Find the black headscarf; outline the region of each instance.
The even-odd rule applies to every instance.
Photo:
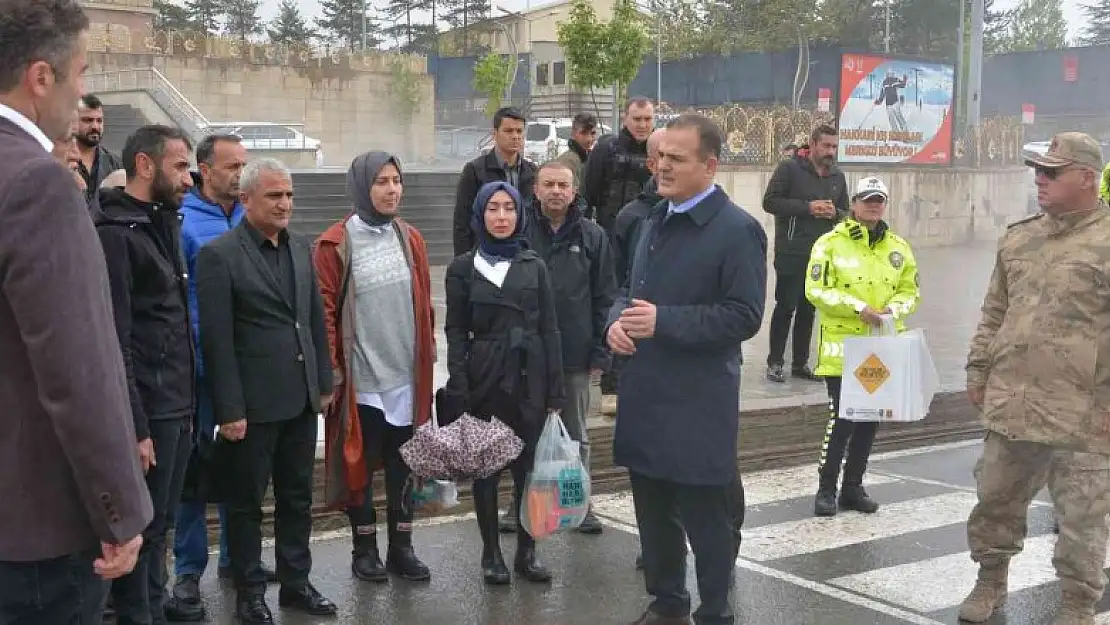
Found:
[[[347,173],[346,179],[348,196],[355,208],[355,212],[365,223],[375,226],[381,226],[391,223],[393,215],[385,215],[378,212],[370,198],[370,190],[383,167],[388,164],[393,164],[397,169],[400,175],[402,171],[399,160],[393,155],[383,151],[373,151],[362,154],[354,159]]]
[[[522,247],[525,218],[522,199],[516,188],[506,182],[500,181],[485,183],[479,190],[472,208],[471,228],[478,238],[478,252],[492,262],[504,260],[512,260]],[[506,239],[498,239],[491,235],[486,227],[484,215],[488,204],[493,195],[500,191],[505,191],[514,202],[517,216],[516,226],[511,236]]]

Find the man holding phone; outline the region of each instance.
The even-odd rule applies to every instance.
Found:
[[[831,230],[848,211],[848,191],[844,175],[836,166],[838,143],[837,129],[823,124],[815,128],[810,137],[809,150],[780,163],[772,176],[764,195],[763,209],[775,216],[774,266],[776,274],[775,298],[777,303],[771,319],[767,377],[771,382],[784,383],[785,348],[793,322],[792,377],[810,380],[818,379],[808,365],[810,342],[815,315],[814,307],[806,299],[804,294],[808,259],[812,248],[818,238]]]

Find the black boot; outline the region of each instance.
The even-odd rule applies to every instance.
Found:
[[[550,571],[541,564],[536,555],[534,538],[522,527],[517,531],[517,549],[514,560],[514,569],[516,573],[522,575],[527,581],[538,583],[545,583],[551,581],[552,577]]]
[[[386,570],[404,579],[411,581],[428,581],[431,577],[429,568],[416,557],[412,544],[411,523],[392,523],[396,526],[408,526],[408,531],[396,527],[390,531],[388,552],[386,562]]]
[[[854,510],[863,513],[869,514],[874,513],[879,509],[879,505],[869,496],[861,485],[856,484],[852,485],[848,484],[843,484],[839,498],[839,508],[846,510]]]
[[[837,515],[837,491],[836,484],[838,475],[826,475],[822,474],[820,478],[819,489],[815,498],[814,511],[815,516],[822,517],[831,517]]]
[[[477,480],[473,483],[473,495],[475,511],[483,545],[481,564],[483,577],[486,583],[496,585],[510,584],[511,577],[503,558],[500,543],[500,534],[498,526],[497,491],[497,480],[490,478]]]
[[[517,574],[521,575],[528,581],[538,583],[545,583],[550,581],[552,577],[551,572],[541,564],[536,556],[535,541],[519,521],[519,517],[526,479],[526,474],[520,465],[514,465],[513,470],[514,485],[513,494],[513,508],[517,513],[517,547],[514,559],[514,569]]]
[[[518,520],[519,510],[514,499],[499,520],[499,528],[501,533],[515,533],[518,528]]]
[[[352,572],[359,580],[381,583],[388,581],[388,574],[379,554],[376,537],[376,526],[371,525],[372,533],[368,534],[358,534],[357,528],[353,528],[353,539],[354,545],[352,561]]]

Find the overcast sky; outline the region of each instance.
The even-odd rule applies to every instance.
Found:
[[[1084,14],[1081,7],[1087,0],[1062,0],[1062,5],[1065,17],[1068,22],[1069,30],[1069,39],[1075,38],[1082,29]],[[1011,8],[1019,4],[1019,0],[997,0],[998,9]]]
[[[1085,0],[1062,0],[1063,9],[1069,26],[1069,38],[1074,38],[1082,28],[1083,15],[1081,5]],[[538,6],[546,3],[550,0],[493,0],[496,4],[514,11],[523,10],[529,6]],[[310,18],[319,14],[319,0],[298,0],[304,14]],[[262,14],[267,19],[272,18],[278,11],[279,0],[262,0]],[[1011,8],[1018,4],[1021,0],[996,0],[999,8]],[[385,4],[384,0],[367,0],[368,3],[380,5]]]

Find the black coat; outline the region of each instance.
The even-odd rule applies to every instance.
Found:
[[[799,156],[785,160],[777,166],[765,191],[763,206],[765,211],[775,216],[775,265],[780,272],[784,267],[788,269],[804,270],[813,245],[820,236],[832,230],[839,219],[848,214],[849,202],[847,185],[844,174],[834,167],[827,176],[821,177],[808,157]],[[837,219],[819,219],[810,214],[808,203],[815,200],[832,200],[837,210]]]
[[[453,238],[454,254],[458,256],[474,249],[476,240],[471,228],[473,204],[481,187],[488,182],[499,181],[507,181],[507,174],[499,164],[495,152],[491,151],[469,162],[464,166],[457,184],[456,203],[453,219]],[[537,171],[537,166],[532,161],[525,159],[522,154],[520,161],[519,183],[517,189],[526,204],[532,195]]]
[[[610,324],[616,321],[632,299],[648,300],[658,308],[653,338],[636,340],[636,352],[625,364],[620,375],[618,410],[614,444],[614,462],[644,476],[690,485],[725,485],[734,481],[738,430],[741,344],[759,332],[765,304],[767,238],[758,221],[737,206],[719,188],[690,211],[666,218],[667,203],[656,206],[643,226],[627,289],[622,289],[610,313]]]
[[[119,189],[106,189],[99,194],[100,206],[92,215],[100,239],[108,272],[116,328],[123,356],[137,438],[143,440],[149,437],[149,420],[182,418],[194,414],[195,398],[195,354],[188,307],[187,272],[181,245],[179,213],[173,209],[139,201]]]
[[[549,410],[562,409],[564,398],[560,337],[556,318],[554,297],[546,266],[534,251],[522,250],[516,256],[501,287],[497,287],[475,269],[473,251],[456,257],[446,270],[446,314],[445,331],[448,343],[448,394],[460,399],[460,407],[479,418],[495,417],[511,426],[526,443],[535,444]]]
[[[616,287],[608,237],[602,228],[582,216],[586,204],[577,196],[564,224],[557,233],[552,233],[548,219],[542,214],[538,200],[532,203],[528,217],[526,236],[532,249],[540,255],[547,267],[555,296],[556,313],[561,339],[563,368],[567,371],[580,372],[595,369],[607,370],[612,358],[605,344],[604,334]]]
[[[658,195],[656,180],[651,178],[637,197],[622,208],[617,216],[613,236],[613,254],[616,274],[617,286],[624,286],[627,280],[633,254],[637,246],[642,225],[652,208],[664,199]]]
[[[603,137],[590,153],[583,176],[580,192],[586,202],[593,210],[593,218],[607,232],[612,232],[618,212],[628,203],[635,199],[652,176],[647,166],[647,141],[637,141],[627,128],[622,128],[618,134]]]
[[[316,412],[321,412],[320,394],[331,393],[333,383],[323,308],[309,242],[290,232],[288,242],[294,277],[294,301],[288,301],[258,245],[248,232],[248,223],[244,219],[238,226],[201,248],[197,260],[197,288],[200,332],[205,368],[205,377],[212,395],[216,422],[222,425],[246,418],[249,423],[275,422],[298,417],[309,407]]]

